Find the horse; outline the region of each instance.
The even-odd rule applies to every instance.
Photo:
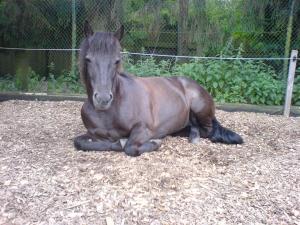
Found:
[[[120,42],[124,34],[124,28],[123,24],[116,32],[94,32],[87,20],[84,25],[84,31],[85,37],[80,46],[79,63],[80,76],[88,96],[81,109],[81,119],[88,132],[74,138],[74,145],[76,149],[86,151],[111,151],[124,152],[129,156],[136,156],[159,149],[163,138],[184,131],[188,131],[188,140],[192,143],[198,143],[201,138],[207,138],[214,142],[229,144],[242,144],[243,140],[241,136],[220,124],[215,116],[215,105],[212,97],[205,89],[192,79],[184,76],[156,77],[139,77],[123,72]]]

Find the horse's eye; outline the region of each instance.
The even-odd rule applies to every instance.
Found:
[[[85,61],[88,63],[92,62],[91,61],[91,59],[87,57],[86,56]]]
[[[115,65],[116,63],[116,65],[120,63],[120,60],[118,60],[120,59],[116,60]]]

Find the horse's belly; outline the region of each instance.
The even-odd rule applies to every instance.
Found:
[[[159,107],[159,108],[156,121],[157,127],[157,136],[165,136],[172,133],[176,132],[187,126],[187,125],[189,121],[189,111],[190,111],[188,103],[186,102],[184,96],[183,98],[179,95],[173,94],[175,95],[170,97],[164,101],[160,101],[161,103]]]

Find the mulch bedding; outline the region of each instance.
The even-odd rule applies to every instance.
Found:
[[[158,151],[133,158],[122,153],[108,152],[88,152],[76,151],[73,146],[72,138],[85,132],[80,116],[81,102],[57,102],[7,101],[0,104],[0,224],[130,224],[149,224],[153,225],[168,224],[300,224],[300,118],[287,118],[254,113],[217,111],[217,117],[223,125],[236,131],[242,135],[245,141],[244,145],[233,145],[215,144],[203,138],[199,144],[189,144],[186,138],[167,137]]]

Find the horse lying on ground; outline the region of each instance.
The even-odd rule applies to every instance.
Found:
[[[162,138],[185,130],[189,131],[189,141],[193,143],[199,142],[200,138],[207,138],[214,142],[219,142],[229,144],[243,144],[242,138],[234,132],[221,126],[215,117],[215,106],[212,98],[208,92],[194,81],[186,77],[154,77],[142,78],[127,74],[122,72],[121,59],[121,47],[119,42],[123,36],[124,30],[123,26],[114,33],[93,32],[91,26],[86,22],[84,27],[85,37],[81,45],[79,60],[81,78],[86,88],[88,98],[83,105],[81,111],[82,120],[87,130],[86,134],[74,138],[74,144],[77,149],[88,151],[122,151],[131,156],[137,156],[143,153],[157,150],[160,146]]]

